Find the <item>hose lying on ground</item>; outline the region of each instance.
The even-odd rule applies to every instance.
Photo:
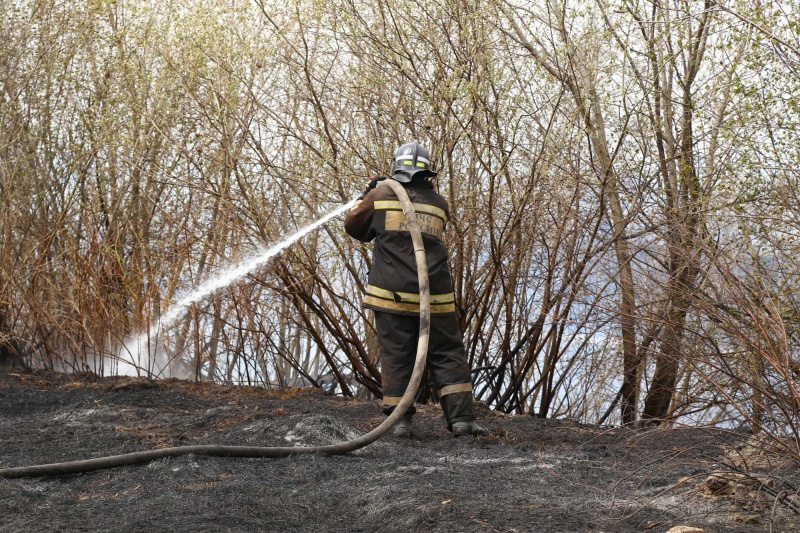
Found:
[[[388,178],[379,186],[390,186],[399,200],[408,223],[413,244],[419,280],[420,302],[420,319],[419,336],[415,363],[409,384],[398,405],[389,417],[373,430],[352,440],[330,445],[307,447],[271,447],[207,445],[184,446],[137,452],[91,459],[49,464],[0,469],[0,478],[40,477],[72,474],[144,463],[163,458],[192,454],[211,456],[255,458],[279,458],[304,454],[317,454],[336,455],[348,453],[371,444],[387,433],[404,414],[413,402],[422,377],[427,355],[430,324],[430,294],[426,254],[419,225],[412,205],[404,188],[398,182]]]

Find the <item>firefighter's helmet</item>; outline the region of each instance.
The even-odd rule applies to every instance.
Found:
[[[396,151],[392,171],[392,178],[402,183],[410,182],[414,176],[428,178],[435,177],[438,173],[432,170],[429,151],[415,140],[410,143],[402,145]]]

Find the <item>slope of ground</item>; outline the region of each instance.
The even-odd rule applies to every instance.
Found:
[[[390,436],[347,456],[301,456],[271,460],[184,456],[141,465],[68,476],[37,479],[0,480],[0,532],[57,531],[307,531],[311,532],[430,531],[664,532],[680,524],[710,531],[800,531],[800,517],[793,512],[800,473],[797,462],[762,459],[757,483],[749,476],[716,473],[743,466],[730,460],[731,453],[748,449],[748,435],[707,429],[614,429],[585,426],[569,421],[506,416],[480,408],[481,422],[492,431],[487,438],[451,438],[444,428],[437,406],[422,406],[415,418],[415,439],[403,441]],[[181,382],[41,373],[33,374],[0,374],[0,468],[83,459],[163,447],[199,444],[277,446],[326,444],[350,438],[374,428],[382,419],[378,403],[326,396],[313,389],[268,390]]]

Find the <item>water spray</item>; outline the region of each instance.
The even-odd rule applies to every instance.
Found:
[[[428,276],[427,259],[420,229],[413,207],[403,186],[391,179],[386,179],[379,186],[390,186],[400,202],[410,230],[418,273],[420,298],[420,317],[419,336],[414,367],[408,386],[395,410],[379,425],[369,432],[352,440],[330,445],[307,447],[270,447],[203,445],[176,447],[68,462],[0,469],[0,478],[17,478],[50,476],[72,474],[145,463],[164,458],[192,454],[211,456],[257,458],[279,458],[297,455],[315,454],[338,455],[348,453],[371,444],[387,433],[405,413],[414,401],[422,377],[428,351],[430,322],[430,292]],[[300,238],[346,210],[354,204],[354,200],[276,246],[231,271],[239,274],[230,278],[229,284],[249,271],[244,269],[248,265],[252,269]],[[222,286],[209,283],[202,286],[178,303],[184,307]],[[276,251],[268,257],[267,253],[279,247]],[[174,314],[168,313],[167,318]]]
[[[199,301],[218,290],[229,285],[242,278],[255,269],[305,236],[351,208],[358,199],[354,199],[349,202],[327,214],[315,222],[299,230],[291,236],[205,282],[169,308],[168,312],[162,316],[145,332],[138,335],[131,341],[126,343],[122,350],[127,350],[130,355],[130,361],[136,369],[141,368],[143,352],[149,355],[151,339],[155,339],[155,345],[158,346],[158,336],[160,332],[169,329],[172,325],[190,305]]]

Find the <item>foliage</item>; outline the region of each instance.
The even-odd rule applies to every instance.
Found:
[[[24,0],[1,5],[0,52],[0,328],[4,355],[15,354],[28,365],[109,373],[127,370],[125,340],[144,330],[193,286],[354,197],[369,175],[386,173],[393,148],[415,137],[432,147],[439,172],[438,187],[453,209],[447,233],[461,321],[473,367],[476,396],[499,410],[617,423],[646,419],[731,425],[750,424],[798,439],[798,200],[799,40],[796,2],[710,2],[604,0],[519,6],[509,2],[361,0],[133,3],[109,0],[67,4],[44,0]],[[166,335],[165,350],[138,371],[262,385],[333,382],[343,394],[380,394],[380,374],[371,317],[359,307],[370,259],[369,247],[351,240],[333,223],[240,282],[193,306]]]

